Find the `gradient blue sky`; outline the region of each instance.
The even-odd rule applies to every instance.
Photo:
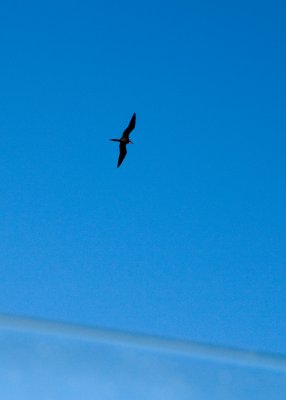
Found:
[[[210,343],[286,353],[286,189],[285,133],[286,7],[283,1],[187,1],[165,2],[150,0],[135,2],[127,1],[108,1],[8,2],[0,5],[0,191],[0,312],[24,315],[177,337]],[[118,146],[107,139],[121,135],[135,110],[138,122],[127,157],[121,167],[117,170]]]

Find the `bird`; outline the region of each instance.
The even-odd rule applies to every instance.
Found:
[[[128,126],[124,131],[121,138],[119,139],[110,139],[110,141],[120,142],[119,147],[120,151],[117,168],[120,166],[124,159],[127,153],[127,149],[126,148],[127,144],[132,144],[134,143],[130,140],[129,139],[129,135],[135,127],[136,121],[136,113],[134,113],[130,121]]]

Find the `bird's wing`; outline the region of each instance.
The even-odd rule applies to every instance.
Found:
[[[134,128],[135,128],[136,118],[136,114],[134,113],[127,128],[124,131],[122,135],[122,138],[126,137],[127,139],[129,136],[129,135]]]
[[[120,166],[124,159],[127,153],[126,144],[124,143],[120,143],[119,147],[120,149],[120,153],[119,155],[117,169]]]

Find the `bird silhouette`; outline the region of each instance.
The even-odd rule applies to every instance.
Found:
[[[120,151],[117,168],[120,166],[124,159],[127,153],[126,145],[130,143],[132,144],[134,143],[130,140],[129,139],[129,135],[135,127],[136,121],[136,114],[134,113],[127,128],[124,131],[121,138],[119,139],[110,139],[111,141],[120,142],[119,147]]]

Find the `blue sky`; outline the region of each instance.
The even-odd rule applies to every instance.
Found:
[[[0,182],[0,312],[52,319],[195,340],[203,342],[285,353],[286,311],[286,253],[285,70],[286,8],[282,1],[257,1],[230,3],[226,1],[172,2],[146,1],[135,2],[122,1],[23,3],[10,2],[0,7]],[[118,145],[108,141],[113,137],[120,137],[133,113],[137,112],[137,125],[124,164],[117,170]]]

